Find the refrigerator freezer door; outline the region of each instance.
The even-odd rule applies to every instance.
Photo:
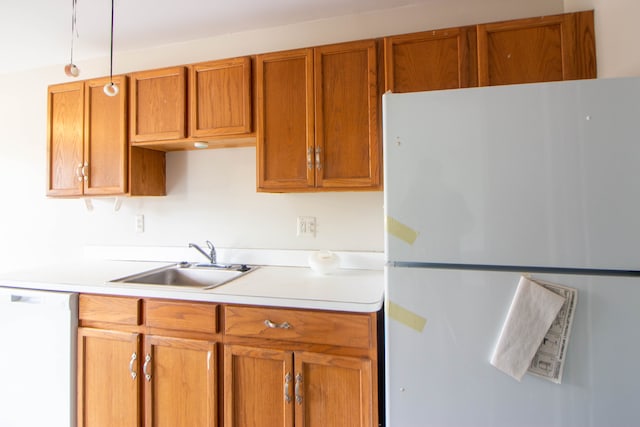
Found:
[[[637,362],[640,358],[640,312],[640,283],[638,278],[568,275],[532,275],[536,278],[578,289],[578,299],[561,385],[528,374],[519,382],[490,365],[489,361],[520,278],[518,273],[458,270],[398,268],[388,267],[388,275],[386,335],[387,427],[535,427],[596,427],[640,425],[640,415],[637,410],[640,390]],[[413,318],[425,319],[426,324],[411,322]]]
[[[388,234],[386,252],[389,261],[573,268],[638,270],[640,266],[640,107],[640,79],[578,80],[577,81],[384,95],[383,108],[384,127],[385,207]]]

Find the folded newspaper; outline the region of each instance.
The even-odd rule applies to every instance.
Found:
[[[539,285],[565,298],[565,301],[532,360],[527,372],[546,379],[558,384],[561,383],[566,353],[568,345],[574,314],[577,302],[577,290],[575,289],[535,279],[530,279]]]

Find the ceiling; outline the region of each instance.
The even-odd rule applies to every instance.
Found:
[[[429,2],[434,0],[190,0],[115,0],[114,37],[114,50],[127,51],[245,31],[307,21]],[[0,74],[69,63],[72,37],[71,21],[74,0],[5,0],[0,9],[0,38],[2,42],[0,61]],[[108,55],[111,11],[111,0],[76,0],[76,21],[77,37],[73,38],[75,62]]]

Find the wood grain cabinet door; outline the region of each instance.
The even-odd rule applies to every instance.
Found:
[[[336,356],[332,355],[306,352],[294,352],[295,367],[296,413],[295,425],[307,427],[373,427],[374,417],[371,365],[371,360],[361,358]]]
[[[48,93],[47,145],[48,155],[48,181],[47,196],[77,196],[82,194],[82,178],[80,174],[83,162],[84,120],[84,82],[74,82],[50,86]]]
[[[77,394],[79,427],[140,427],[141,418],[140,380],[142,382],[140,352],[141,338],[139,334],[86,328],[78,328],[78,390]]]
[[[478,65],[480,86],[554,81],[590,78],[596,78],[596,65],[593,11],[581,12],[493,23],[478,25]]]
[[[316,186],[326,189],[354,189],[361,188],[374,189],[380,187],[381,149],[378,133],[377,60],[376,40],[367,40],[319,47],[314,49],[315,117],[315,158]]]
[[[174,427],[178,426],[201,427],[217,427],[216,343],[210,341],[153,336],[145,336],[145,345],[144,358],[140,361],[142,368],[141,379],[145,385],[145,427]]]
[[[468,26],[386,37],[384,41],[385,71],[385,91],[399,93],[460,88],[477,86],[477,49],[476,26]]]
[[[224,351],[225,356],[224,383],[225,396],[224,423],[225,427],[293,427],[295,398],[295,385],[292,352],[272,349],[257,348],[237,345],[226,345]]]
[[[127,76],[114,76],[113,81],[120,88],[117,96],[106,96],[103,90],[104,85],[110,82],[109,78],[94,79],[86,82],[85,97],[85,125],[83,174],[87,177],[84,181],[84,195],[116,195],[126,193],[128,188],[128,152],[127,129]]]
[[[189,93],[189,132],[192,137],[202,137],[241,134],[251,132],[252,122],[251,97],[251,60],[248,56],[225,60],[213,61],[190,66]]]
[[[186,129],[187,99],[187,75],[185,67],[173,67],[162,69],[132,73],[130,77],[129,140],[133,142],[158,141],[185,138],[187,134]]]
[[[311,188],[315,186],[314,175],[314,138],[313,49],[301,49],[260,55],[256,56],[257,128],[257,187],[259,191],[292,191]]]

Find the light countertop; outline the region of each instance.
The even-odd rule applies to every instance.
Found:
[[[383,306],[383,270],[341,269],[330,275],[321,275],[306,267],[262,266],[251,272],[211,290],[160,285],[114,283],[110,281],[171,264],[166,262],[91,260],[82,260],[71,263],[41,266],[14,272],[0,274],[0,286],[31,289],[161,298],[228,303],[358,312],[376,312]]]

